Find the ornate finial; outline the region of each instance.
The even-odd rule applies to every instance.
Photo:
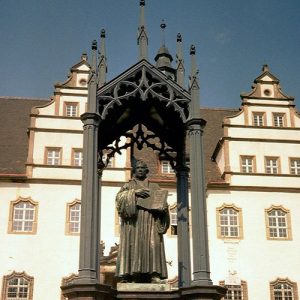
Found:
[[[105,29],[102,29],[100,33],[101,42],[99,54],[98,73],[98,84],[99,86],[103,86],[106,82],[107,66],[106,50],[105,43],[105,35],[106,37]]]
[[[180,33],[178,33],[177,36],[177,44],[176,61],[177,65],[176,72],[176,80],[179,85],[183,87],[184,87],[185,73],[184,61],[183,56],[182,41],[182,37]]]
[[[267,64],[264,64],[262,68],[262,72],[270,71],[269,70],[269,68]]]
[[[195,55],[196,53],[196,49],[195,45],[191,45],[190,50],[190,55]]]
[[[88,59],[87,54],[86,52],[83,52],[81,56],[81,60],[86,61],[87,61],[87,57]]]
[[[161,30],[162,46],[165,46],[165,32],[166,24],[164,20],[164,18],[161,22],[160,26]]]
[[[92,45],[92,50],[97,50],[97,41],[95,40],[93,40]]]
[[[148,39],[146,31],[145,20],[145,13],[144,9],[145,5],[145,0],[140,0],[140,20],[139,24],[138,33],[137,43],[139,46],[139,59],[147,59],[148,53],[147,55],[148,49],[147,50],[148,45]]]
[[[182,38],[181,33],[178,33],[177,36],[177,42],[182,42]]]

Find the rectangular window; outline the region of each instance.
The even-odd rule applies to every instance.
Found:
[[[289,210],[286,209],[280,206],[272,206],[272,207],[266,210],[265,211],[266,215],[267,237],[269,239],[286,239],[290,240],[291,238],[291,227],[290,214]]]
[[[225,284],[225,281],[220,281],[219,284],[227,288],[227,290],[226,294],[224,298],[221,299],[226,300],[247,300],[248,298],[247,288],[247,284],[245,281],[241,281],[241,283],[239,284]]]
[[[60,165],[61,163],[61,148],[46,148],[46,164],[49,165]]]
[[[241,209],[238,208],[234,206],[227,206],[225,205],[220,208],[217,208],[217,217],[218,237],[221,238],[242,238],[242,215]]]
[[[283,127],[285,126],[284,122],[285,124],[284,120],[285,122],[285,114],[279,113],[274,113],[273,116],[273,125],[276,127]]]
[[[32,300],[33,294],[33,286],[34,278],[30,276],[28,276],[25,272],[19,273],[18,273],[14,271],[13,273],[9,275],[5,275],[3,278],[3,287],[2,292],[3,290],[2,298],[0,299],[11,300]]]
[[[80,201],[76,199],[76,200],[71,203],[68,203],[67,206],[67,210],[66,229],[66,234],[71,235],[78,235],[80,232],[81,211],[81,205]]]
[[[21,198],[21,197],[16,200],[10,203],[9,226],[9,233],[14,233],[35,234],[37,229],[37,210],[38,204],[30,198]]]
[[[252,156],[241,156],[241,171],[244,173],[253,173],[255,172],[254,165],[254,157]]]
[[[28,202],[21,202],[14,206],[13,231],[18,232],[16,231],[31,232],[33,228],[34,216],[34,205]]]
[[[72,155],[73,153],[72,162],[73,166],[82,166],[83,156],[82,150],[80,149],[72,149]]]
[[[279,158],[277,157],[266,157],[265,162],[265,169],[267,174],[279,174]]]
[[[290,161],[290,173],[294,175],[300,175],[300,158],[291,158]]]
[[[64,115],[68,117],[77,117],[78,115],[78,103],[70,102],[65,102],[65,106]]]
[[[253,125],[256,126],[262,126],[266,125],[264,123],[264,113],[253,113]]]
[[[293,282],[288,279],[284,279],[278,278],[278,279],[270,283],[271,300],[298,300],[297,283]]]
[[[161,161],[161,172],[164,174],[174,174],[174,171],[169,161]]]
[[[79,233],[80,231],[80,223],[81,205],[78,203],[76,203],[76,204],[70,207],[69,216],[70,220],[69,231],[71,233]]]
[[[171,235],[177,235],[177,208],[175,208],[170,210],[170,223],[171,231]]]

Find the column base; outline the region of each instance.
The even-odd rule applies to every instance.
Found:
[[[201,286],[194,286],[182,288],[181,287],[180,292],[181,296],[180,299],[189,300],[219,300],[223,297],[225,296],[227,289],[223,287],[215,285],[205,285]]]
[[[84,283],[76,282],[76,281],[72,283],[61,287],[62,292],[64,296],[68,298],[68,300],[113,300],[114,298],[114,292],[111,288],[110,286],[97,283]]]

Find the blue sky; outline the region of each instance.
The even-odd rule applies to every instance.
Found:
[[[201,105],[208,107],[240,107],[240,93],[250,91],[253,80],[259,75],[263,64],[268,64],[271,72],[280,79],[283,91],[287,94],[296,97],[296,103],[300,103],[300,0],[294,0],[165,0],[146,0],[146,24],[149,40],[149,61],[154,64],[153,59],[161,43],[160,23],[163,18],[167,24],[166,33],[166,44],[171,54],[175,57],[176,43],[176,36],[179,31],[183,37],[186,71],[188,75],[190,68],[189,48],[191,44],[195,44],[197,51],[197,62],[200,74],[201,96]],[[93,39],[99,39],[100,30],[105,27],[107,35],[106,41],[108,62],[108,78],[111,79],[138,61],[136,38],[139,16],[139,0],[22,0],[0,0],[1,7],[0,18],[0,96],[36,97],[49,98],[53,93],[53,84],[58,81],[64,81],[67,77],[70,67],[78,62],[83,51],[90,54],[90,46]]]

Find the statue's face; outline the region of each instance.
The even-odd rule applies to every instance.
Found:
[[[138,179],[145,179],[147,176],[148,170],[146,165],[142,164],[138,164],[135,169],[135,177]]]

